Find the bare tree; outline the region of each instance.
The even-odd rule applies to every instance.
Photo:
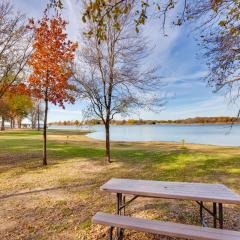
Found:
[[[240,96],[240,38],[231,34],[217,34],[210,37],[203,39],[203,45],[205,52],[204,56],[207,58],[209,69],[208,81],[211,86],[215,87],[216,92],[222,90],[224,87],[231,96],[231,100],[236,101]]]
[[[138,108],[144,109],[144,107],[159,109],[163,103],[162,95],[160,91],[162,86],[160,82],[159,78],[156,74],[156,68],[149,68],[146,59],[148,55],[146,39],[143,38],[142,35],[136,33],[134,24],[132,20],[131,12],[125,15],[121,15],[116,19],[109,18],[107,25],[107,34],[105,40],[99,42],[97,26],[95,22],[90,22],[85,32],[92,28],[93,32],[90,36],[83,35],[83,40],[80,46],[79,61],[79,67],[76,66],[74,77],[79,98],[87,100],[88,105],[87,109],[91,116],[97,117],[102,120],[105,127],[106,139],[106,161],[110,163],[110,124],[116,114],[121,114],[128,113]]]
[[[228,95],[229,95],[232,102],[236,102],[240,100],[240,26],[240,1],[229,0],[221,1],[195,0],[195,5],[189,9],[188,13],[194,21],[198,20],[198,28],[202,33],[200,46],[203,50],[203,54],[206,59],[209,69],[209,73],[207,79],[209,85],[215,89],[215,92],[222,90]],[[237,115],[240,116],[240,110]]]
[[[41,100],[37,99],[34,99],[32,107],[29,114],[29,118],[31,122],[32,129],[38,129],[39,132],[40,130],[40,121],[44,120],[43,119],[44,112],[42,107]]]
[[[173,20],[173,24],[177,25],[181,25],[185,22],[193,21],[198,26],[195,28],[202,32],[202,40],[201,45],[205,50],[205,56],[207,60],[210,72],[208,79],[209,85],[216,87],[216,91],[224,88],[233,96],[233,100],[238,99],[240,90],[239,88],[240,80],[239,66],[240,64],[240,0],[167,0],[163,1],[159,0],[154,0],[150,1],[146,0],[138,1],[134,0],[96,1],[89,1],[83,15],[83,22],[93,21],[97,24],[98,36],[100,40],[105,37],[106,25],[105,23],[109,17],[115,18],[121,14],[127,14],[132,6],[136,6],[135,15],[134,19],[137,31],[139,31],[139,26],[144,25],[149,18],[152,12],[159,18],[159,22],[162,26],[164,30],[167,21],[173,17],[169,17],[169,13],[174,10],[176,15]],[[88,35],[92,34],[91,28]],[[118,29],[116,23],[114,28]],[[123,8],[119,8],[122,4]]]
[[[26,66],[27,60],[29,56],[31,49],[31,41],[32,37],[30,32],[25,24],[25,16],[19,12],[14,13],[14,9],[10,2],[11,1],[3,0],[0,4],[0,99],[6,91],[16,82],[24,78],[23,71]]]

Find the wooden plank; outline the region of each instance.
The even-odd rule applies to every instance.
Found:
[[[113,178],[101,187],[101,190],[109,192],[120,193],[132,195],[136,195],[148,197],[154,197],[170,199],[192,200],[197,201],[205,201],[222,203],[231,204],[240,204],[240,196],[229,189],[225,186],[221,184],[192,183],[186,182],[170,182],[142,180],[123,179],[119,179]]]
[[[114,215],[103,213],[97,213],[92,220],[93,223],[107,226],[116,227],[142,232],[146,232],[154,234],[162,235],[172,237],[177,237],[190,239],[197,240],[240,240],[240,232],[227,230],[218,229],[210,228],[206,228],[195,226],[168,222],[164,222],[153,220],[142,219],[124,216]]]

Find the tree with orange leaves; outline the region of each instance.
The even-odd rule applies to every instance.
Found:
[[[74,98],[71,93],[73,88],[69,81],[72,75],[72,71],[71,64],[73,64],[75,52],[77,48],[77,43],[67,40],[66,27],[67,23],[61,16],[58,9],[54,8],[54,14],[49,17],[49,9],[45,10],[43,18],[36,23],[35,23],[33,19],[29,20],[29,28],[34,29],[35,37],[33,45],[33,52],[28,62],[29,66],[32,68],[32,72],[28,79],[29,87],[33,96],[44,101],[45,105],[43,136],[44,140],[43,155],[43,165],[47,165],[47,128],[48,106],[51,103],[58,105],[64,108],[64,103],[68,102],[72,103],[74,102]]]

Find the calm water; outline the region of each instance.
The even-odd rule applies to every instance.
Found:
[[[226,146],[240,146],[240,125],[234,125],[232,130],[229,125],[134,125],[132,126],[111,126],[111,140],[114,141],[171,141],[180,142],[184,139],[188,143],[193,143],[206,144]],[[101,140],[104,140],[105,136],[104,127],[102,126],[93,126],[75,127],[69,126],[63,127],[53,126],[50,128],[67,129],[78,129],[91,130],[95,132],[88,134],[89,137]]]

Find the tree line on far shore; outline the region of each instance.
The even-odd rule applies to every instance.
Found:
[[[110,125],[142,125],[169,124],[240,124],[240,119],[236,117],[219,116],[217,117],[199,117],[183,119],[171,120],[148,120],[138,119],[118,120],[113,120]],[[91,119],[89,120],[83,121],[75,120],[69,121],[71,120],[65,121],[58,121],[49,123],[50,126],[56,125],[59,126],[71,126],[92,125],[102,125],[103,123],[101,120],[97,119]]]

